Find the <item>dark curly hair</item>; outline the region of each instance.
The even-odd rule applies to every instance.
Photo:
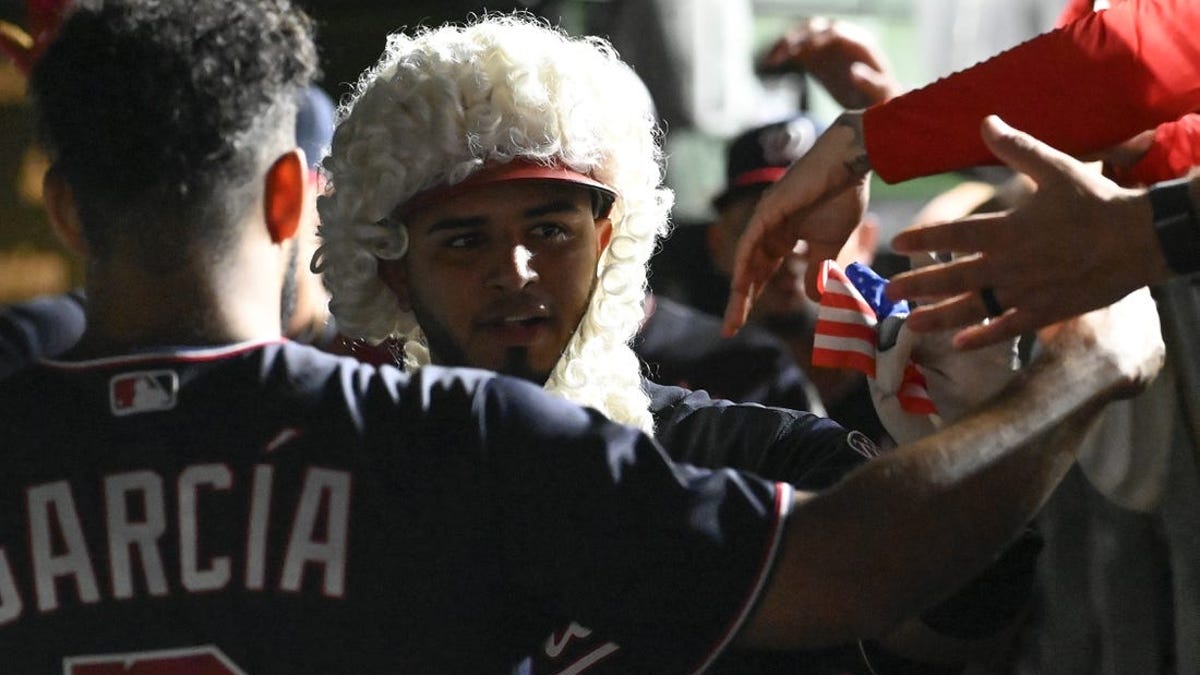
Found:
[[[219,260],[239,221],[261,190],[261,176],[270,160],[294,144],[295,100],[316,75],[317,58],[309,19],[286,0],[79,0],[57,38],[33,70],[30,83],[41,141],[51,155],[53,166],[72,189],[91,257],[104,261],[116,250],[116,241],[152,271],[167,272],[201,250]]]

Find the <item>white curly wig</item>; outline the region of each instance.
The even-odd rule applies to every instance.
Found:
[[[319,201],[322,245],[312,261],[331,293],[330,309],[344,334],[374,342],[393,337],[405,340],[404,365],[411,370],[429,362],[429,354],[414,315],[399,309],[396,298],[377,276],[378,259],[399,259],[407,252],[407,232],[387,216],[418,193],[463,181],[481,168],[517,159],[564,166],[610,186],[618,194],[610,243],[598,262],[597,283],[585,315],[544,387],[579,404],[596,408],[614,420],[653,430],[648,398],[642,390],[639,362],[629,345],[643,319],[647,265],[660,237],[666,233],[673,194],[664,186],[660,136],[645,86],[605,41],[597,38],[572,38],[524,14],[480,16],[465,26],[450,25],[389,36],[381,61],[362,75],[354,95],[340,107],[330,155],[322,164],[331,189]]]

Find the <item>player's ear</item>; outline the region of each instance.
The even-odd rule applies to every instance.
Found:
[[[607,217],[603,217],[595,219],[595,223],[598,245],[598,254],[606,250],[611,240],[613,226],[611,218]]]
[[[49,221],[56,238],[70,251],[81,256],[87,256],[87,247],[78,216],[78,211],[73,192],[60,173],[55,167],[51,167],[46,173],[43,179],[43,196]]]
[[[388,260],[380,259],[378,263],[378,276],[397,298],[397,303],[401,310],[408,312],[413,311],[407,286],[407,270],[403,259]]]
[[[303,151],[298,147],[277,158],[266,172],[264,182],[264,217],[272,242],[281,243],[295,236],[303,216],[305,195],[307,188],[307,171]]]

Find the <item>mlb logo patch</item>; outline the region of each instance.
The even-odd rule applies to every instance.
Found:
[[[110,380],[110,404],[112,413],[116,416],[120,416],[173,409],[176,405],[179,387],[179,379],[176,372],[167,370],[126,373],[115,376]]]

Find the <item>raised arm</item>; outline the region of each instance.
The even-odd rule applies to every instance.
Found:
[[[986,115],[994,114],[1071,155],[1080,155],[1109,148],[1159,124],[1171,121],[1200,108],[1200,41],[1193,27],[1200,23],[1200,4],[1187,0],[1126,0],[1107,10],[1091,14],[1028,41],[979,64],[868,110],[864,116],[864,136],[871,164],[883,180],[894,182],[997,161],[978,136],[978,126]]]
[[[727,333],[741,325],[759,289],[797,239],[817,238],[812,259],[832,258],[853,228],[866,205],[865,174],[870,167],[884,179],[893,182],[997,161],[978,134],[979,123],[993,113],[1071,155],[1085,154],[1110,148],[1154,127],[1200,108],[1200,44],[1193,27],[1200,23],[1200,3],[1183,0],[1127,0],[1106,11],[1093,13],[1020,45],[989,60],[857,114],[845,114],[761,201],[739,248],[725,320]]]
[[[1133,393],[1150,381],[1162,363],[1163,351],[1154,304],[1145,289],[1108,308],[1047,328],[1040,335],[1045,349],[1040,359],[991,404],[943,430],[869,463],[829,491],[799,499],[789,519],[783,552],[765,597],[739,639],[747,646],[808,647],[879,634],[941,599],[978,572],[1025,526],[1073,462],[1077,443],[1106,401]]]
[[[840,106],[849,109],[858,109],[884,102],[900,94],[902,89],[885,54],[877,43],[873,34],[861,26],[849,22],[817,16],[805,19],[789,29],[771,47],[759,62],[759,69],[768,72],[802,72],[815,78]]]
[[[864,215],[869,196],[868,175],[870,168],[864,143],[861,112],[845,112],[817,140],[812,148],[789,168],[785,176],[764,193],[738,244],[735,256],[729,303],[726,309],[723,328],[730,335],[744,324],[753,302],[783,260],[802,239],[808,246],[810,264],[806,273],[806,291],[815,300],[819,299],[817,277],[821,260],[834,259]]]

